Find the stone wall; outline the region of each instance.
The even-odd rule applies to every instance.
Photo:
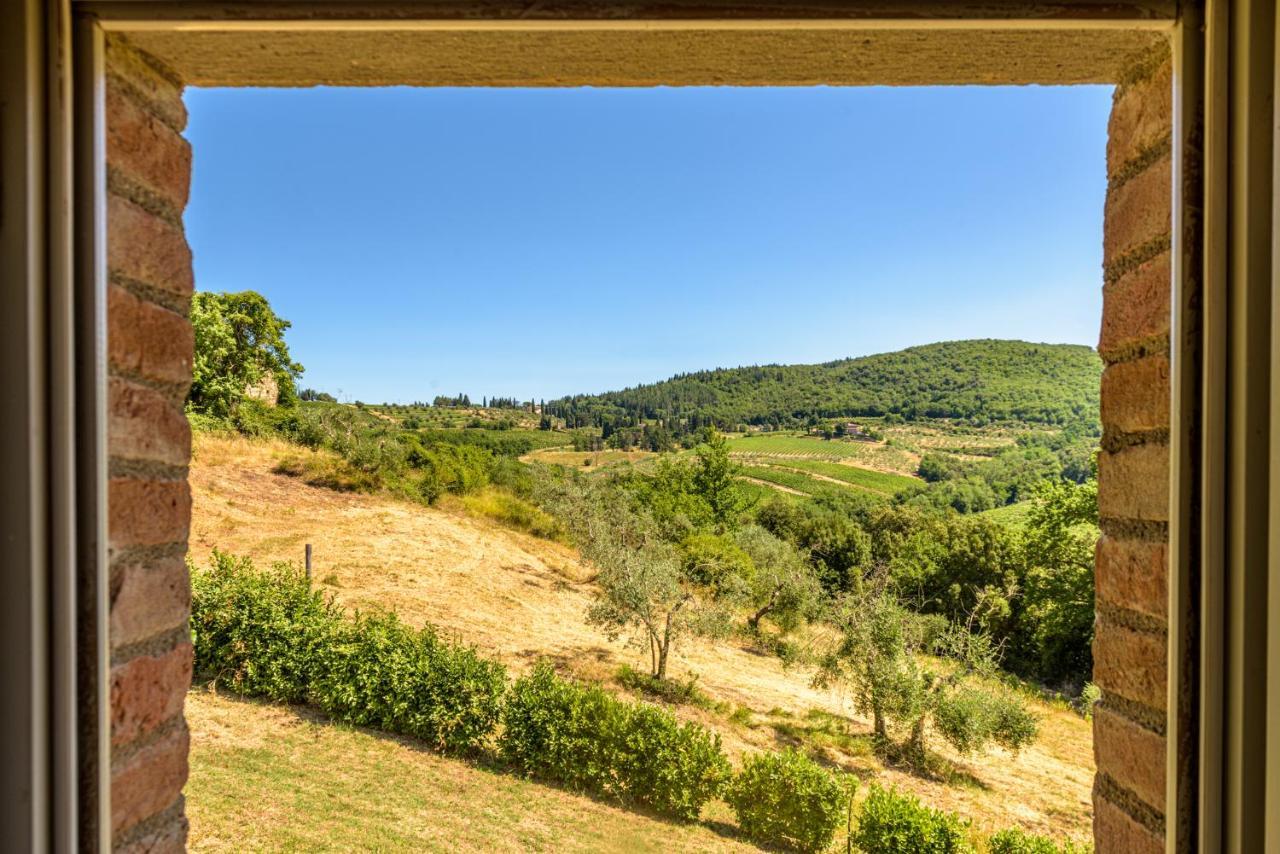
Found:
[[[1099,349],[1106,365],[1102,381],[1103,442],[1099,462],[1099,508],[1103,533],[1097,548],[1096,583],[1095,681],[1103,691],[1094,719],[1096,774],[1094,790],[1095,836],[1098,853],[1163,851],[1165,770],[1170,389],[1171,85],[1171,61],[1167,47],[1142,56],[1125,74],[1115,92],[1107,152],[1108,185],[1104,231],[1104,304]]]
[[[189,312],[193,283],[191,256],[181,224],[190,181],[191,151],[181,134],[187,120],[179,81],[158,63],[116,38],[107,43],[106,124],[108,255],[109,508],[112,790],[112,835],[117,851],[183,850],[187,828],[181,792],[187,776],[188,731],[183,716],[184,697],[191,680],[192,652],[188,631],[190,588],[184,561],[190,518],[190,491],[186,480],[192,441],[182,405],[191,380],[193,343]]]

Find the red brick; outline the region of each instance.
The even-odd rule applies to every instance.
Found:
[[[1166,251],[1132,270],[1104,288],[1102,324],[1098,350],[1106,358],[1110,358],[1129,344],[1168,334],[1170,330],[1171,284],[1170,254]]]
[[[194,285],[191,251],[182,230],[122,197],[113,194],[108,197],[108,265],[110,272],[152,285],[185,300],[192,294]]]
[[[1108,191],[1104,214],[1104,270],[1127,252],[1155,238],[1169,233],[1171,225],[1171,209],[1172,187],[1171,156],[1166,154],[1142,172],[1115,188]]]
[[[1098,499],[1100,516],[1159,522],[1167,522],[1169,513],[1169,449],[1164,443],[1151,443],[1124,448],[1117,452],[1103,452],[1098,455]]]
[[[122,459],[155,461],[175,466],[185,466],[189,464],[191,453],[191,431],[185,415],[179,404],[156,390],[113,376],[109,381],[108,395],[109,411],[108,435],[110,456]]]
[[[191,684],[193,654],[191,642],[184,641],[168,652],[160,655],[138,657],[113,667],[111,674],[111,733],[113,745],[125,744],[153,731],[162,724],[182,713],[185,695]]]
[[[190,581],[185,561],[180,556],[144,563],[130,561],[113,568],[110,596],[110,640],[113,650],[186,625],[190,614]]]
[[[108,525],[110,546],[113,551],[129,546],[142,546],[185,543],[189,531],[191,507],[190,485],[185,481],[162,481],[115,478],[110,481],[108,489]]]
[[[147,57],[130,45],[125,37],[117,33],[109,33],[106,40],[105,67],[108,74],[108,87],[120,85],[122,79],[151,110],[178,131],[184,130],[187,122],[187,111],[181,97],[182,89],[174,80],[173,76],[160,73],[153,58]]]
[[[1172,127],[1172,62],[1167,60],[1153,75],[1144,80],[1122,89],[1113,103],[1108,125],[1107,162],[1109,173],[1114,173],[1128,163],[1150,144],[1169,134]]]
[[[1116,538],[1104,534],[1099,538],[1096,551],[1096,588],[1098,602],[1126,608],[1163,619],[1167,610],[1168,550],[1166,544]]]
[[[1094,833],[1095,854],[1164,854],[1164,838],[1153,833],[1100,795],[1095,794]]]
[[[1166,708],[1167,644],[1165,634],[1138,631],[1116,625],[1101,616],[1097,620],[1093,647],[1094,657],[1094,681],[1103,689],[1104,695],[1113,694],[1161,712]]]
[[[176,131],[123,90],[109,81],[106,93],[106,158],[108,166],[121,172],[132,181],[140,183],[167,203],[179,214],[184,209],[188,199],[191,169],[191,151],[189,143]]]
[[[113,854],[182,854],[186,849],[186,841],[188,830],[188,824],[185,817],[180,816],[148,834],[125,845],[113,846]]]
[[[112,368],[162,382],[185,386],[190,384],[194,348],[193,331],[189,320],[165,308],[143,300],[120,287],[111,285],[108,296],[108,352]]]
[[[1163,737],[1109,710],[1102,704],[1095,709],[1093,724],[1095,759],[1099,773],[1106,773],[1117,783],[1136,794],[1140,799],[1158,812],[1162,812],[1165,795],[1166,742]]]
[[[1166,355],[1160,354],[1109,366],[1102,375],[1101,388],[1101,406],[1102,422],[1105,429],[1129,433],[1137,433],[1169,428],[1170,421],[1170,362]]]
[[[170,807],[177,801],[188,775],[189,733],[184,723],[171,733],[151,744],[145,746],[121,762],[113,763],[111,789],[112,835],[117,838],[126,830]]]

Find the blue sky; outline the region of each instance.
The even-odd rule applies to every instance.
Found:
[[[1109,87],[809,88],[805,89],[424,89],[188,90],[195,163],[187,224],[199,290],[260,290],[293,325],[288,337],[293,356],[307,367],[302,384],[365,401],[410,401],[457,393],[545,398],[617,388],[696,369],[747,364],[817,362],[943,340],[990,337],[1096,345],[1101,303],[1101,237]]]

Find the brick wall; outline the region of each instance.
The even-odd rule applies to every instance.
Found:
[[[1171,63],[1167,48],[1136,59],[1115,92],[1107,152],[1108,185],[1104,231],[1104,304],[1099,349],[1106,365],[1102,382],[1103,442],[1099,462],[1099,508],[1103,533],[1097,548],[1097,609],[1094,677],[1103,694],[1093,722],[1097,771],[1094,788],[1095,836],[1098,853],[1152,854],[1163,850],[1165,766],[1167,536],[1168,532],[1170,387]]]
[[[109,492],[112,790],[112,834],[117,851],[182,851],[187,829],[181,792],[187,776],[188,733],[183,716],[183,701],[191,679],[192,653],[188,631],[190,592],[184,561],[190,514],[190,494],[186,479],[192,441],[182,406],[190,382],[193,341],[188,314],[193,285],[191,258],[180,221],[189,190],[191,152],[181,133],[187,120],[179,83],[170,72],[117,37],[108,41],[106,68],[108,223]]]

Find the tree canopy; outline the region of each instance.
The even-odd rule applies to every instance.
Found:
[[[187,402],[194,411],[222,417],[233,412],[251,389],[270,376],[277,386],[279,402],[287,404],[297,401],[296,380],[305,369],[290,357],[283,335],[292,324],[276,314],[265,297],[253,290],[234,293],[197,292],[192,300],[191,317],[195,340],[192,384]]]

